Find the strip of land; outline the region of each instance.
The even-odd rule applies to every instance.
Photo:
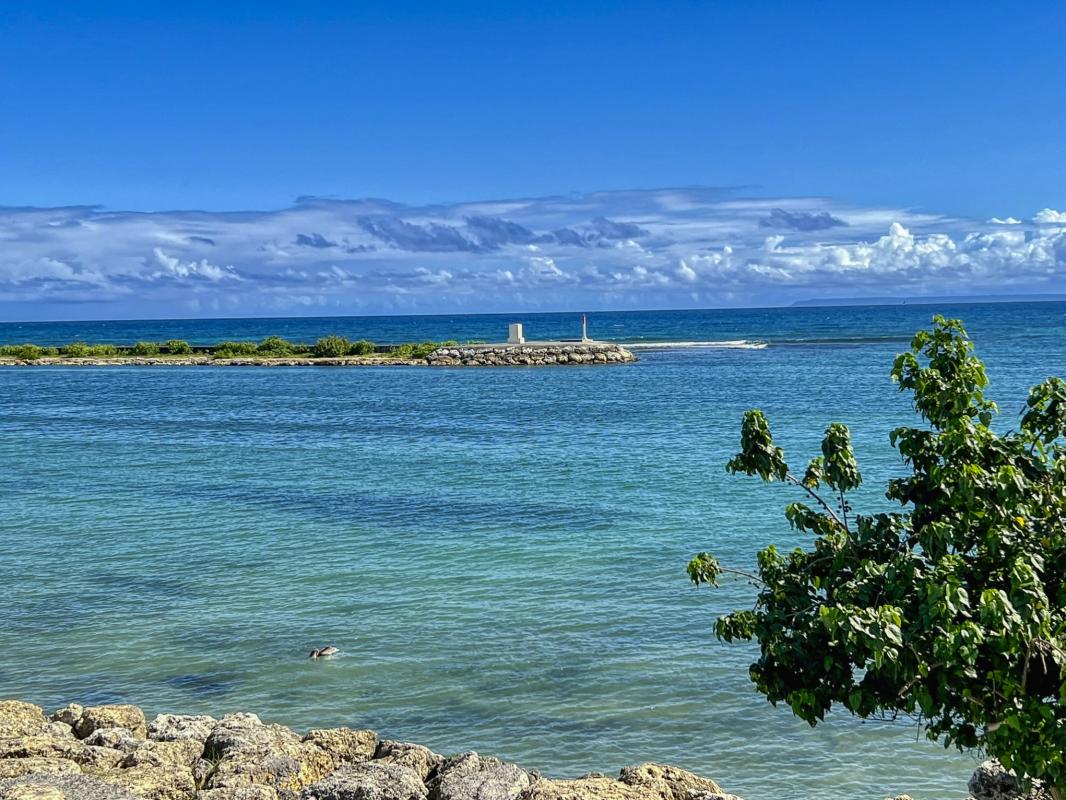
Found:
[[[629,350],[615,343],[586,340],[509,343],[455,342],[424,342],[415,344],[379,345],[364,340],[352,342],[342,337],[328,336],[311,345],[290,342],[278,337],[268,337],[260,342],[224,342],[209,346],[193,346],[179,339],[162,343],[144,342],[126,346],[77,342],[61,347],[51,347],[29,344],[0,346],[0,366],[391,366],[537,366],[583,364],[620,364],[638,360]]]

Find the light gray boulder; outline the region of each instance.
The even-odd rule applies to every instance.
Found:
[[[531,785],[530,775],[516,765],[502,762],[494,758],[482,758],[475,752],[469,752],[445,760],[429,783],[429,800],[514,800]]]
[[[49,798],[49,800],[142,800],[138,796],[121,787],[84,774],[71,772],[51,772],[49,773],[35,773],[8,780],[0,780],[0,800],[13,800],[34,796],[33,789],[38,789],[36,796]]]
[[[388,740],[384,740],[379,743],[373,759],[381,762],[397,764],[411,768],[425,781],[444,761],[444,757],[421,745]]]
[[[204,742],[218,723],[214,717],[203,715],[158,714],[147,727],[147,738],[159,741],[176,741],[186,739],[192,739]]]
[[[344,765],[328,776],[304,790],[300,800],[427,800],[427,790],[420,776],[413,769],[397,764],[390,764],[377,761],[371,761]]]

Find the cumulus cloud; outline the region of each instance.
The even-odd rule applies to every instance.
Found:
[[[1057,211],[1049,208],[1045,208],[1037,213],[1034,217],[1034,222],[1038,224],[1066,224],[1066,212]]]
[[[182,280],[200,278],[211,282],[226,280],[240,280],[232,266],[221,267],[211,263],[204,259],[197,261],[184,261],[177,257],[169,255],[158,247],[153,249],[153,259],[159,269],[148,273],[147,278],[172,278]]]
[[[193,212],[127,213],[88,206],[59,208],[0,208],[0,313],[9,318],[68,317],[70,304],[95,305],[92,316],[203,314],[275,314],[312,309],[320,313],[480,311],[527,308],[666,307],[788,303],[805,297],[1059,291],[1066,289],[1066,214],[1046,208],[1022,222],[1023,215],[982,221],[915,213],[906,209],[847,205],[817,198],[738,198],[716,188],[616,192],[410,207],[389,201],[304,198],[291,207],[271,212]]]

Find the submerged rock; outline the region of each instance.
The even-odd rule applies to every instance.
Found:
[[[369,761],[362,763],[342,766],[326,778],[313,784],[302,793],[301,800],[426,800],[427,790],[420,776],[412,769],[396,764],[383,763],[379,761]]]

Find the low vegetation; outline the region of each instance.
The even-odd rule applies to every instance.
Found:
[[[243,341],[223,341],[216,345],[213,351],[214,358],[228,358],[254,356],[258,354],[258,347],[255,342]]]
[[[44,347],[29,343],[17,345],[8,345],[0,346],[0,357],[7,357],[30,361],[39,359],[43,357],[59,355],[57,348],[51,347]]]
[[[157,356],[161,353],[159,344],[154,342],[140,341],[131,347],[128,351],[130,355],[142,357],[147,356]]]
[[[119,351],[114,345],[106,344],[97,344],[93,345],[85,342],[73,342],[64,346],[59,349],[59,354],[66,357],[77,358],[102,357],[109,357],[117,355]]]
[[[261,341],[256,347],[256,352],[260,355],[271,357],[284,357],[291,356],[298,352],[304,352],[306,348],[301,347],[279,336],[268,336]]]
[[[346,337],[335,335],[330,335],[318,339],[314,345],[312,352],[314,356],[319,357],[338,358],[343,357],[348,355],[352,344]]]
[[[318,339],[312,346],[291,341],[279,336],[269,336],[257,343],[252,341],[222,341],[203,354],[219,359],[242,358],[335,358],[379,356],[386,359],[407,360],[423,359],[438,348],[444,346],[455,347],[460,346],[458,341],[407,343],[384,349],[380,354],[374,342],[364,339],[353,341],[338,335],[328,335]],[[6,345],[0,346],[0,357],[31,361],[46,357],[83,358],[158,357],[193,355],[194,350],[187,340],[172,339],[164,342],[141,341],[131,346],[120,346],[109,344],[91,344],[81,341],[72,342],[59,348],[30,344]]]
[[[352,342],[349,349],[349,354],[357,356],[366,356],[373,355],[375,351],[375,347],[374,343],[364,339]]]

